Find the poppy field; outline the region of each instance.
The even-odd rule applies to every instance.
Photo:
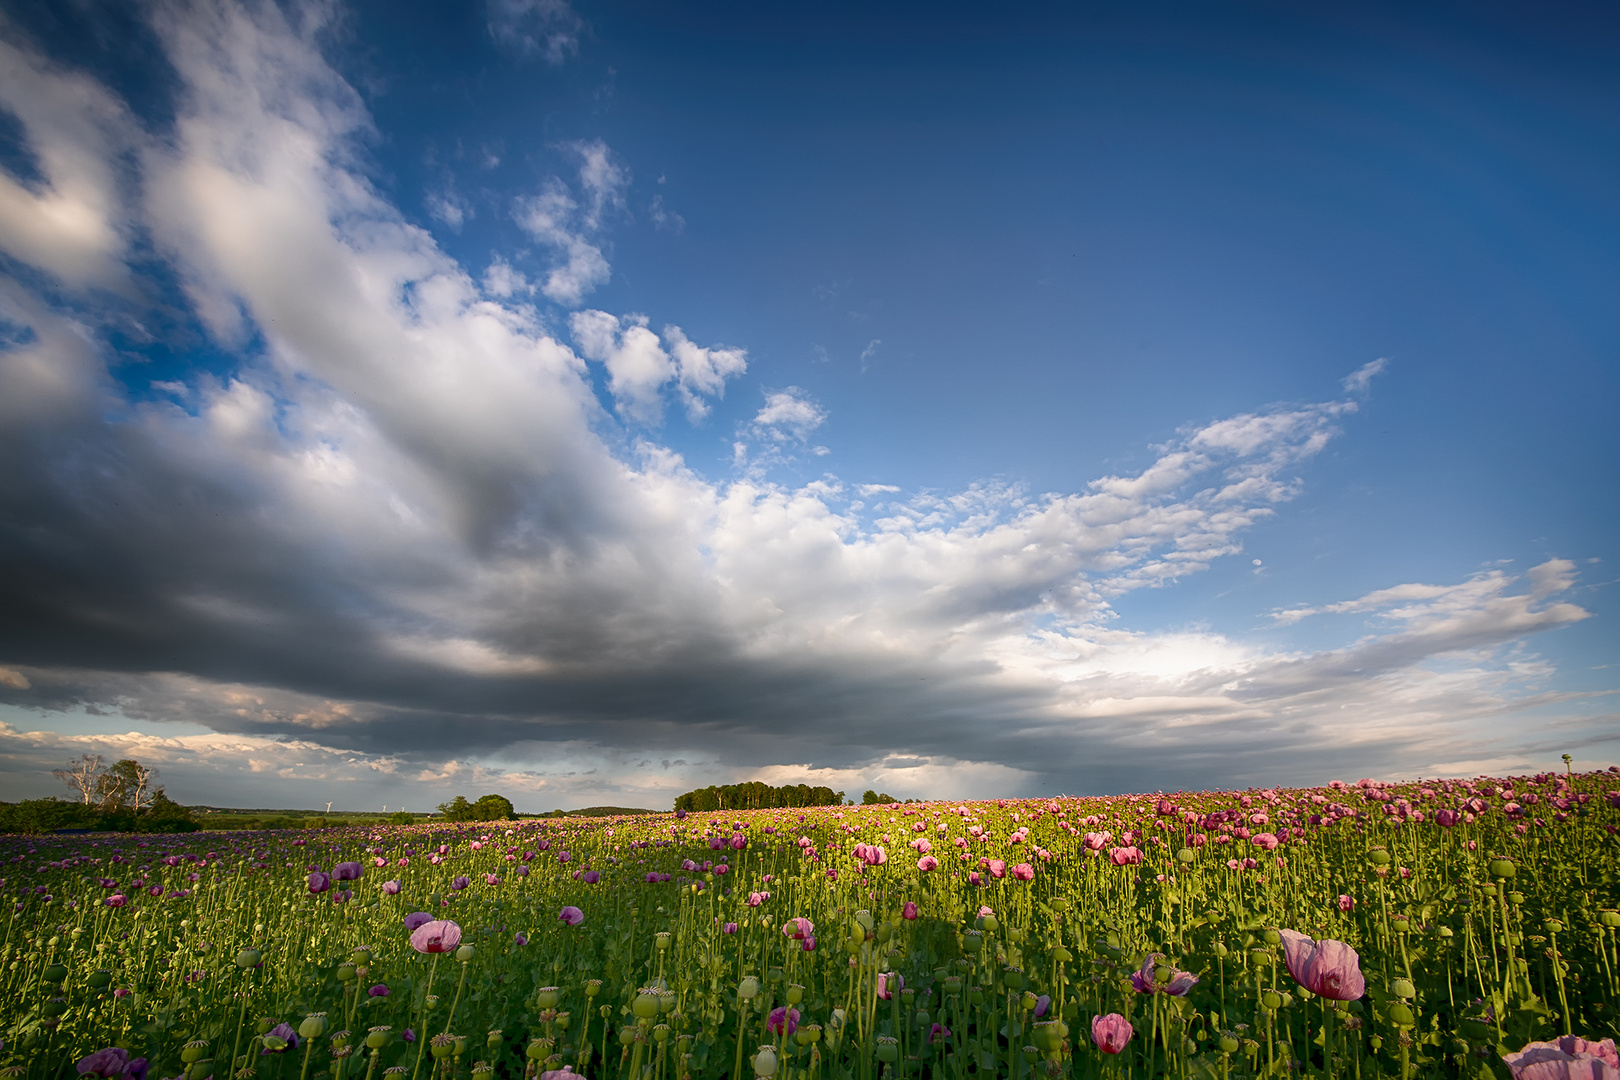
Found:
[[[1611,772],[1226,792],[879,805],[297,831],[0,838],[0,893],[11,906],[0,961],[0,1075],[26,1077],[486,1080],[490,1077],[841,1080],[1079,1077],[1620,1077],[1613,1041],[1620,996],[1619,776]]]

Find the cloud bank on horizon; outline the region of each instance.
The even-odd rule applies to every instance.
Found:
[[[785,463],[821,469],[829,408],[800,386],[750,386],[750,351],[591,304],[613,272],[608,234],[626,210],[631,167],[599,138],[567,147],[573,171],[543,178],[500,208],[542,260],[534,280],[504,259],[464,266],[390,198],[364,161],[375,124],[360,94],[325,59],[316,10],[203,2],[157,6],[152,25],[176,80],[172,124],[154,124],[93,74],[57,64],[19,35],[0,42],[0,101],[18,119],[36,174],[0,174],[0,320],[0,609],[0,771],[10,792],[49,792],[48,770],[79,751],[139,756],[188,801],[263,805],[421,803],[498,788],[527,810],[594,802],[661,806],[690,786],[748,778],[947,797],[1239,784],[1332,774],[1467,771],[1548,758],[1573,745],[1601,758],[1607,722],[1559,711],[1576,697],[1526,645],[1533,635],[1584,620],[1575,561],[1560,558],[1255,614],[1255,634],[1131,629],[1118,614],[1121,597],[1177,585],[1243,553],[1245,536],[1299,498],[1326,447],[1357,436],[1357,413],[1387,361],[1369,359],[1326,401],[1270,405],[1183,428],[1145,465],[1049,494],[990,479],[952,492],[779,476]],[[584,23],[565,3],[500,0],[488,29],[501,48],[556,66],[578,53]],[[670,425],[705,423],[728,394],[763,403],[734,432],[731,476],[706,476],[663,438]],[[110,341],[191,331],[225,357],[216,367],[143,385]],[[1365,632],[1329,646],[1271,633],[1345,615],[1366,617]],[[430,213],[459,225],[452,201]]]

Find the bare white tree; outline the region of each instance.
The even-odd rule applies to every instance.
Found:
[[[83,805],[89,805],[101,796],[104,776],[107,770],[101,755],[84,754],[77,758],[70,760],[64,769],[53,770],[52,775],[80,794]]]

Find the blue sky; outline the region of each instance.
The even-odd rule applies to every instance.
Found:
[[[946,796],[1288,782],[1614,761],[1618,350],[1619,19],[1601,5],[1300,7],[1296,5],[1028,6],[1013,14],[934,4],[806,9],[492,0],[473,4],[155,4],[134,15],[76,5],[18,7],[0,29],[0,303],[1,603],[20,614],[0,629],[0,763],[8,791],[47,793],[50,768],[80,751],[150,760],[184,801],[243,805],[429,803],[501,789],[524,810],[599,803],[657,806],[698,783],[751,778]]]

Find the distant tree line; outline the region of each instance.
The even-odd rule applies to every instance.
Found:
[[[821,786],[813,787],[803,784],[774,787],[761,782],[756,781],[738,784],[709,786],[679,795],[673,804],[676,811],[699,812],[703,811],[828,806],[845,804],[845,793]]]
[[[122,759],[108,766],[100,755],[84,755],[70,761],[65,768],[53,771],[53,775],[67,785],[75,797],[69,801],[51,797],[0,804],[0,833],[40,833],[66,829],[135,832],[195,832],[200,826],[191,810],[172,801],[157,782],[157,771],[143,766],[133,759]]]

